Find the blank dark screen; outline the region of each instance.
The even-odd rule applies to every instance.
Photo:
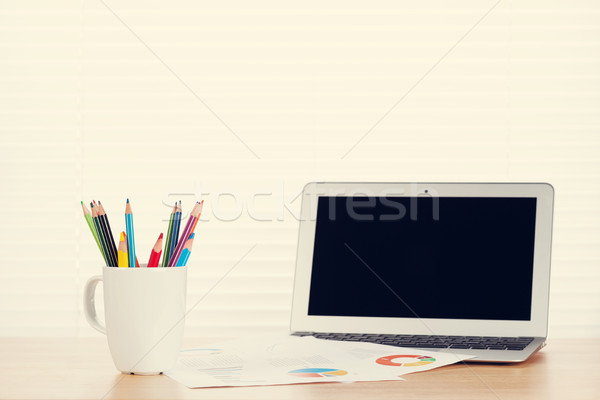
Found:
[[[534,250],[536,198],[416,197],[336,197],[319,197],[318,205],[308,315],[332,316],[433,318],[446,319],[530,320]]]

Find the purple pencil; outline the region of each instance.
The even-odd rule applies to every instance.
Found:
[[[169,268],[170,267],[174,266],[176,262],[179,258],[187,240],[191,234],[195,225],[196,220],[198,219],[202,209],[202,205],[197,202],[192,211],[189,219],[178,242],[176,247],[172,254],[168,264]]]

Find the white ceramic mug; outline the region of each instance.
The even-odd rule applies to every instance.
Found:
[[[104,266],[102,275],[94,276],[87,281],[84,292],[84,311],[86,318],[92,327],[107,335],[110,351],[116,367],[120,372],[146,375],[158,374],[171,369],[175,364],[182,342],[185,315],[187,267],[128,268],[108,267]],[[106,327],[98,320],[94,302],[95,289],[99,281],[103,281],[105,317]]]

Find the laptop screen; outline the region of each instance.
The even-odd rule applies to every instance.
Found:
[[[317,316],[380,317],[501,320],[531,320],[532,287],[536,209],[536,198],[439,197],[349,197],[336,196],[318,198],[308,314]]]

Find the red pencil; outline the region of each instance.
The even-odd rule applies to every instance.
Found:
[[[161,233],[156,242],[151,252],[147,267],[150,268],[157,267],[159,262],[162,251],[162,249],[163,233]]]

